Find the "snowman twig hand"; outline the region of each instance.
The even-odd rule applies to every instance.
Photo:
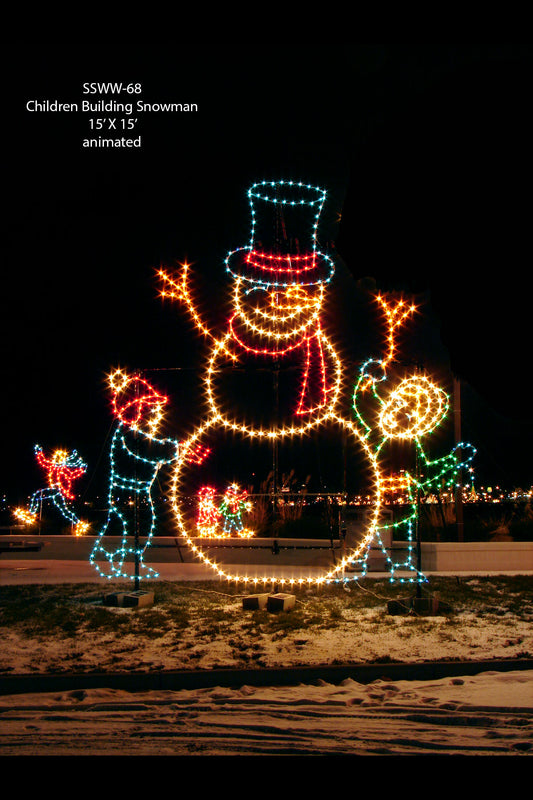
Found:
[[[188,273],[189,265],[186,263],[180,265],[182,270],[178,281],[176,280],[161,268],[157,273],[164,286],[170,287],[167,290],[163,288],[160,292],[160,297],[181,301],[186,305],[195,323],[204,335],[215,341],[215,337],[209,329],[204,323],[200,316],[192,299],[188,284]]]
[[[200,465],[210,453],[210,449],[205,447],[202,445],[197,445],[190,450],[192,451],[187,453],[184,459],[186,462]]]

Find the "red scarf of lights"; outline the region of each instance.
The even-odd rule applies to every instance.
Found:
[[[56,453],[51,459],[46,458],[44,454],[41,450],[37,450],[36,457],[39,465],[47,472],[48,484],[50,488],[57,488],[65,498],[72,500],[76,497],[72,489],[72,484],[84,474],[84,468],[82,467],[69,465],[65,459]]]
[[[322,342],[323,338],[319,315],[323,290],[321,286],[311,286],[299,285],[304,273],[315,266],[315,255],[303,256],[278,256],[251,251],[246,260],[254,272],[254,288],[243,296],[242,283],[238,285],[236,296],[237,312],[231,317],[229,325],[232,338],[241,348],[258,356],[274,358],[284,356],[299,349],[303,349],[304,357],[302,384],[299,401],[296,413],[300,415],[310,413],[326,404],[328,391],[327,368]],[[272,282],[280,284],[284,284],[273,289]]]

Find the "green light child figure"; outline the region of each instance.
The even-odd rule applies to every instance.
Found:
[[[446,393],[425,375],[417,372],[397,381],[389,388],[384,390],[384,384],[389,382],[387,367],[394,352],[394,328],[398,326],[398,317],[383,298],[378,298],[389,313],[389,349],[387,358],[383,360],[370,359],[362,365],[353,395],[353,405],[356,416],[378,460],[380,467],[379,492],[383,493],[390,485],[391,478],[384,473],[385,451],[392,442],[413,443],[415,450],[415,471],[403,470],[401,478],[402,488],[407,491],[408,501],[406,513],[393,523],[380,525],[376,532],[376,538],[387,558],[392,581],[396,572],[401,569],[417,572],[417,580],[426,580],[412,565],[412,526],[418,516],[417,497],[440,491],[443,486],[450,486],[455,483],[460,470],[469,464],[475,454],[475,449],[467,443],[457,444],[446,456],[433,460],[428,457],[421,441],[437,428],[447,416],[450,402]],[[393,563],[384,546],[380,532],[391,528],[407,530],[408,555],[404,564]],[[368,551],[363,560],[366,570]]]
[[[240,537],[251,537],[253,533],[244,528],[242,517],[244,511],[250,510],[252,504],[246,499],[247,495],[246,490],[241,490],[237,484],[233,483],[228,488],[219,509],[220,513],[224,520],[223,527],[223,536],[229,537],[234,532]]]

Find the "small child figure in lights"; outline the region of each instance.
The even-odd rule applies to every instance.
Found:
[[[246,490],[241,490],[237,484],[233,483],[228,488],[225,494],[219,510],[224,520],[223,527],[223,536],[230,537],[234,531],[240,537],[251,537],[253,533],[244,528],[242,517],[243,512],[251,510],[251,502],[246,500],[247,494]]]
[[[216,502],[216,491],[214,487],[208,486],[204,486],[199,490],[198,497],[198,508],[197,527],[198,535],[202,537],[215,538],[220,535],[217,531],[220,521],[221,513]]]
[[[74,535],[81,535],[86,531],[88,524],[79,519],[69,504],[76,498],[71,485],[85,473],[87,466],[75,450],[69,453],[67,450],[57,449],[52,453],[51,457],[47,457],[40,445],[35,445],[36,458],[39,465],[46,473],[48,483],[47,487],[36,491],[31,497],[29,509],[18,508],[14,510],[14,515],[26,524],[36,524],[43,501],[51,501],[60,512],[73,526]]]
[[[416,582],[426,581],[425,577],[417,571],[413,563],[413,525],[418,517],[417,498],[433,492],[438,492],[440,487],[453,485],[460,470],[468,465],[475,455],[475,449],[467,443],[459,444],[443,457],[433,460],[429,458],[421,442],[446,419],[449,406],[449,399],[445,392],[425,375],[417,373],[409,374],[398,382],[392,382],[392,387],[384,389],[390,381],[385,362],[370,359],[361,368],[353,397],[354,410],[379,461],[383,463],[385,449],[393,442],[411,443],[414,447],[414,453],[417,466],[414,471],[405,470],[400,480],[393,485],[390,478],[382,474],[378,484],[382,494],[393,488],[402,489],[407,493],[407,511],[392,523],[382,525],[376,529],[376,538],[388,562],[392,581],[400,571],[416,572]],[[402,529],[407,532],[408,554],[404,563],[394,563],[386,551],[380,532],[392,528],[396,530]],[[372,415],[371,422],[361,408],[361,400],[370,387],[373,400],[377,402],[377,412]],[[361,561],[365,570],[367,553]]]
[[[152,498],[152,486],[161,467],[176,460],[179,454],[179,442],[171,438],[157,438],[156,434],[168,398],[160,394],[144,379],[137,375],[130,376],[117,369],[110,377],[113,409],[117,422],[110,449],[110,475],[107,519],[90,556],[90,561],[102,576],[109,578],[133,578],[124,566],[125,560],[136,562],[139,578],[158,577],[156,571],[143,563],[143,554],[151,542],[155,528],[155,511]],[[106,548],[103,538],[105,534],[121,536],[121,543],[113,551]],[[196,451],[187,459],[199,464],[208,453]],[[97,562],[106,559],[109,565],[105,569]],[[139,507],[142,502],[144,514],[139,513]]]

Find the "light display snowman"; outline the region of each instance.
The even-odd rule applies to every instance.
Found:
[[[215,334],[200,315],[190,289],[187,263],[176,277],[161,269],[162,297],[177,299],[186,305],[198,329],[209,338],[211,346],[204,377],[207,412],[203,422],[181,446],[172,479],[171,499],[179,534],[184,537],[195,555],[222,577],[247,583],[281,582],[265,570],[263,574],[229,571],[212,559],[206,547],[195,538],[196,522],[189,514],[185,498],[197,495],[202,474],[192,474],[187,465],[187,450],[207,445],[212,453],[205,483],[210,483],[217,456],[229,473],[237,444],[246,443],[249,449],[248,459],[238,459],[240,468],[254,472],[261,448],[282,458],[281,451],[304,446],[310,436],[333,431],[345,448],[353,449],[357,463],[362,462],[372,489],[372,509],[365,534],[358,546],[331,566],[306,570],[304,574],[280,580],[290,584],[319,583],[342,578],[345,566],[363,553],[377,530],[381,503],[378,458],[356,422],[341,414],[340,403],[344,379],[342,362],[322,322],[325,293],[336,269],[332,258],[318,248],[319,219],[327,195],[323,189],[292,181],[265,181],[252,185],[248,193],[251,215],[250,243],[227,254],[226,267],[231,282],[232,312],[225,329]],[[265,375],[274,376],[270,406],[266,390],[262,407],[246,404],[247,390],[260,384]],[[231,393],[231,380],[244,376],[240,391]],[[228,475],[225,482],[238,482]],[[300,375],[298,388],[293,376]]]
[[[252,185],[248,192],[251,215],[250,243],[227,254],[226,269],[231,281],[232,313],[223,331],[214,334],[199,313],[190,289],[187,263],[176,278],[161,269],[162,296],[184,302],[199,330],[209,339],[211,346],[204,377],[207,412],[204,420],[181,446],[172,477],[171,501],[179,534],[183,536],[195,555],[222,578],[247,583],[316,584],[359,577],[366,572],[369,546],[376,541],[383,547],[382,532],[390,526],[382,509],[391,479],[387,472],[385,450],[393,442],[409,441],[414,444],[418,461],[423,463],[425,477],[404,470],[401,478],[410,499],[406,515],[394,525],[406,527],[410,541],[418,494],[444,481],[453,481],[460,468],[473,456],[466,445],[459,446],[465,457],[461,462],[455,450],[443,458],[431,462],[422,446],[422,441],[445,417],[449,406],[446,394],[426,376],[415,373],[399,376],[389,371],[395,356],[398,330],[416,309],[401,300],[392,304],[385,298],[377,298],[386,315],[388,332],[386,357],[381,360],[368,360],[361,368],[353,394],[355,414],[343,413],[344,387],[347,378],[339,355],[323,325],[323,313],[326,291],[335,271],[333,259],[318,248],[319,218],[327,196],[324,189],[292,181],[265,181]],[[333,565],[295,570],[292,578],[279,578],[267,570],[228,569],[217,563],[196,536],[197,524],[188,511],[186,498],[198,494],[198,480],[209,482],[218,457],[225,480],[236,462],[251,473],[255,470],[260,450],[265,447],[278,458],[280,449],[305,448],[308,439],[329,436],[332,432],[342,442],[338,459],[363,472],[370,500],[365,525],[355,545],[347,548]],[[207,479],[187,466],[188,452],[202,446],[211,450]],[[425,578],[413,565],[410,549],[406,562],[396,565],[386,552],[392,581],[402,570],[419,581]],[[281,365],[289,364],[286,374],[301,376],[298,388],[288,381],[289,392],[280,399]],[[368,420],[362,412],[359,399],[365,393],[378,403],[378,411]],[[249,388],[260,386],[266,404],[249,404]],[[249,458],[234,457],[238,440],[248,444]],[[274,378],[270,396],[260,378],[267,374]],[[232,379],[242,376],[239,389],[230,396]],[[347,576],[346,569],[363,571]]]

